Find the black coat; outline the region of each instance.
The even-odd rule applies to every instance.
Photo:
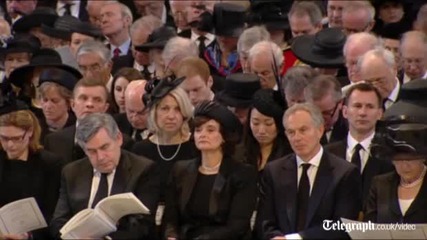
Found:
[[[154,214],[157,208],[159,188],[157,175],[154,169],[155,163],[143,157],[138,156],[126,151],[122,151],[118,165],[115,174],[110,195],[131,192],[149,209],[152,214],[148,215],[130,215],[123,218],[119,221],[117,232],[111,234],[111,238],[135,239],[148,238],[153,237],[154,219]],[[93,168],[87,157],[69,164],[64,168],[62,173],[60,194],[53,218],[50,225],[50,229],[53,236],[59,237],[59,231],[74,215],[88,207],[93,175]]]
[[[227,158],[222,161],[218,175],[216,176],[209,203],[209,225],[200,224],[198,220],[191,216],[188,210],[188,204],[197,179],[200,160],[198,159],[177,162],[172,171],[166,194],[166,203],[163,221],[166,230],[165,237],[176,237],[180,239],[188,238],[187,233],[192,230],[201,231],[200,239],[238,239],[249,235],[250,225],[250,218],[255,207],[257,194],[256,176],[257,176],[256,170],[251,166],[241,163],[233,162],[232,159]]]
[[[5,189],[0,189],[0,194],[5,194],[10,195],[0,197],[2,199],[7,198],[12,201],[14,201],[29,197],[34,197],[47,223],[51,220],[57,200],[58,200],[60,183],[60,176],[63,164],[62,160],[57,156],[45,150],[41,150],[35,153],[30,153],[27,162],[31,166],[29,174],[29,181],[23,186],[14,186],[12,191],[5,193]],[[0,153],[0,186],[2,186],[4,182],[8,182],[10,181],[4,178],[5,173],[4,172],[6,161],[18,161],[16,160],[8,160],[6,153],[2,150]],[[34,231],[32,233],[34,239],[49,239],[49,233],[47,228]],[[1,202],[0,207],[2,207]]]
[[[424,178],[421,188],[404,216],[402,216],[398,201],[398,195],[397,191],[400,180],[400,176],[395,171],[393,172],[377,176],[373,179],[372,184],[367,201],[364,213],[364,220],[367,221],[369,220],[375,223],[427,223],[427,174]]]
[[[364,168],[362,174],[362,195],[363,205],[364,205],[368,195],[372,180],[375,176],[393,171],[394,167],[390,160],[374,158],[372,155],[370,155]],[[326,150],[344,160],[346,159],[347,139],[340,141],[329,144],[325,147]]]
[[[360,195],[360,175],[357,168],[353,165],[325,151],[322,156],[317,172],[311,192],[305,226],[305,230],[298,232],[303,239],[336,238],[344,238],[348,237],[343,231],[325,231],[322,227],[324,219],[336,221],[342,217],[350,219],[357,219],[361,204]],[[255,225],[255,230],[258,239],[270,239],[277,236],[282,236],[288,234],[296,233],[297,199],[297,164],[295,154],[291,154],[283,158],[271,162],[265,167],[263,176],[261,180],[261,193]]]

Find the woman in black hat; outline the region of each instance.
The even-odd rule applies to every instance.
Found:
[[[190,159],[195,156],[194,144],[190,139],[189,121],[193,112],[193,107],[185,91],[178,86],[184,79],[165,78],[161,80],[154,86],[152,81],[146,85],[146,92],[143,97],[145,108],[148,112],[147,122],[148,128],[152,135],[146,139],[136,143],[133,147],[133,152],[146,157],[156,162],[161,170],[161,189],[165,188],[166,182],[171,168],[177,161]],[[164,193],[162,190],[160,200],[164,201]]]
[[[252,166],[234,161],[231,156],[241,133],[239,120],[225,107],[215,102],[205,101],[197,105],[194,115],[194,137],[196,146],[200,152],[200,156],[192,160],[179,162],[174,167],[170,177],[166,195],[166,204],[163,222],[165,226],[165,238],[170,239],[238,239],[249,236],[249,229],[250,218],[255,207],[257,191],[256,182],[256,170]]]
[[[426,165],[427,155],[427,124],[417,124],[406,123],[389,126],[386,131],[386,137],[385,144],[382,144],[383,150],[392,160],[397,171],[375,177],[372,183],[369,195],[367,199],[364,220],[376,223],[427,223],[427,169]]]
[[[75,124],[76,118],[71,108],[71,103],[73,88],[79,79],[71,73],[59,68],[47,68],[40,73],[39,82],[40,103],[43,115],[39,120],[42,130],[41,139],[44,140],[44,137],[50,133],[55,132],[64,128]]]
[[[245,146],[247,150],[247,161],[261,171],[267,162],[280,158],[292,152],[288,141],[284,134],[284,130],[282,122],[284,111],[283,101],[279,92],[269,89],[261,89],[255,93],[252,99],[252,106],[249,111],[247,123],[245,127]]]
[[[51,218],[59,195],[60,177],[62,167],[62,163],[61,159],[51,153],[44,150],[40,144],[40,127],[37,119],[31,111],[27,110],[15,103],[9,105],[3,105],[0,109],[0,208],[6,204],[29,197],[34,197],[46,221],[49,222]],[[46,228],[23,234],[17,233],[10,235],[2,235],[0,238],[9,239],[50,239],[48,229]]]

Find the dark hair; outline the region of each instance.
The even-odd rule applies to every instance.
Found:
[[[202,126],[202,125],[211,120],[214,120],[219,123],[220,127],[220,132],[224,140],[224,142],[221,146],[224,157],[225,156],[231,157],[234,153],[235,152],[235,148],[239,141],[239,137],[237,133],[233,132],[225,131],[225,129],[220,122],[216,121],[215,119],[209,118],[205,116],[195,116],[192,122],[192,132],[194,137],[194,132],[195,128]]]
[[[121,76],[130,82],[134,80],[143,79],[143,77],[141,73],[137,70],[133,68],[128,67],[124,67],[119,70],[114,74],[111,86],[110,92],[111,102],[109,112],[112,113],[118,113],[119,111],[119,107],[115,99],[114,91],[116,82]]]
[[[377,88],[375,88],[372,84],[368,83],[357,83],[359,84],[355,84],[349,88],[345,96],[345,105],[348,106],[349,100],[353,92],[357,90],[357,91],[366,92],[374,92],[377,98],[378,102],[378,106],[381,108],[383,104],[382,103],[383,99],[380,93]]]
[[[90,78],[81,78],[74,87],[73,92],[73,99],[75,96],[76,92],[78,88],[83,87],[101,87],[104,89],[105,95],[107,102],[109,102],[109,95],[107,87],[106,87],[104,82],[102,80]]]
[[[248,117],[244,127],[244,141],[246,152],[246,159],[247,163],[252,165],[256,167],[258,170],[261,165],[261,163],[259,160],[261,156],[261,150],[260,145],[254,136],[250,127],[250,121],[252,110],[257,108],[251,107],[248,113]],[[284,129],[282,121],[282,118],[275,118],[273,117],[274,121],[277,131],[277,135],[273,143],[271,154],[276,153],[277,149],[281,147],[286,146],[286,142],[287,140],[284,134]]]

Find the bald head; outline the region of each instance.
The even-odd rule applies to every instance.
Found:
[[[411,80],[424,77],[427,71],[427,36],[423,32],[419,31],[409,31],[403,35],[400,50],[403,63],[404,72]]]
[[[128,120],[134,129],[145,129],[147,120],[147,114],[143,112],[145,106],[143,105],[142,97],[145,93],[145,86],[148,81],[142,80],[135,80],[130,82],[125,91],[125,105],[126,115]]]

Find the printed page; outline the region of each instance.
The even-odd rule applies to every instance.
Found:
[[[131,214],[149,214],[150,212],[148,208],[132,193],[125,193],[121,194],[113,195],[100,201],[96,206],[95,209],[102,212],[103,214],[107,215],[111,222],[115,224],[124,216]]]
[[[73,225],[69,226],[65,228],[61,229],[61,239],[85,239],[92,238],[98,239],[102,238],[112,232],[114,232],[117,230],[116,226],[111,224],[108,219],[104,218],[91,209],[86,209],[82,210],[90,213],[85,217],[81,218],[81,221],[73,221]],[[86,210],[91,210],[90,212]]]
[[[33,197],[13,202],[3,206],[0,210],[0,230],[2,234],[20,234],[47,227],[46,221],[45,220],[38,205]]]

